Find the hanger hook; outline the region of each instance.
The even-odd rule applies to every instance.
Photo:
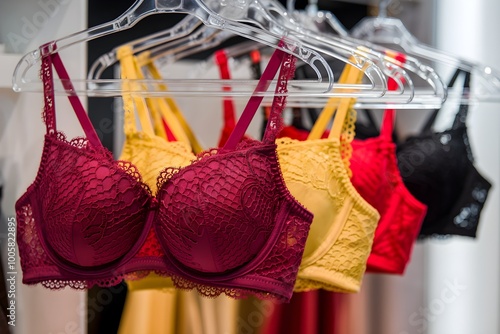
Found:
[[[293,0],[287,0],[287,10],[288,14],[292,15],[295,9],[295,2],[297,1]]]
[[[318,13],[318,0],[308,0],[308,3],[305,9],[308,14],[315,15]],[[296,0],[287,0],[286,4],[288,14],[292,15],[294,13]]]
[[[391,0],[380,0],[379,5],[379,12],[378,17],[382,18],[386,18],[388,15],[387,9],[391,2]]]

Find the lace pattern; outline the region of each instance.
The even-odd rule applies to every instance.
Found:
[[[310,281],[315,281],[314,288],[320,286],[324,289],[331,291],[342,292],[358,292],[366,269],[367,258],[370,253],[377,221],[366,212],[352,210],[349,214],[345,225],[332,247],[321,257],[314,264],[313,270],[309,269],[312,272],[316,271],[326,273],[323,275],[306,275],[299,271],[295,291],[308,291]],[[308,281],[302,282],[303,278]],[[324,278],[331,277],[327,280]]]
[[[286,99],[288,91],[288,81],[293,78],[295,71],[295,66],[296,60],[294,57],[286,56],[282,64],[282,66],[278,80],[278,85],[276,91],[277,94],[273,99],[271,110],[269,117],[267,128],[264,135],[263,142],[266,143],[274,143],[278,133],[280,132],[283,127],[282,113],[286,105]]]
[[[157,196],[153,196],[147,183],[155,183],[150,178],[142,181],[143,171],[152,167],[146,162],[151,157],[141,156],[133,143],[129,158],[145,165],[140,167],[132,161],[114,161],[112,155],[91,137],[67,142],[63,135],[53,136],[50,132],[45,138],[43,157],[36,181],[16,203],[16,211],[20,221],[18,238],[23,270],[23,282],[30,284],[40,283],[53,290],[68,286],[77,290],[96,286],[113,286],[125,279],[142,279],[148,272],[172,277],[174,284],[181,288],[196,289],[208,296],[224,293],[236,298],[254,293],[263,298],[275,298],[285,301],[290,299],[312,217],[311,213],[294,200],[284,185],[278,162],[274,140],[270,143],[245,140],[233,150],[211,150],[198,157],[196,161],[185,159],[163,171],[157,181]],[[82,106],[75,109],[87,134],[90,126]],[[277,91],[283,92],[286,81],[281,73]],[[293,56],[286,54],[284,59],[293,65]],[[55,68],[63,74],[62,65],[58,63]],[[285,98],[279,100],[280,106],[284,106]],[[271,135],[279,129],[270,128]],[[150,144],[148,139],[141,142]]]
[[[342,160],[344,164],[349,177],[352,177],[352,172],[350,168],[350,162],[352,155],[353,150],[351,144],[354,139],[355,135],[355,125],[357,117],[357,113],[355,109],[351,107],[348,111],[344,122],[342,130],[340,139],[341,145],[340,151],[341,151]]]
[[[419,237],[422,238],[431,236],[452,234],[475,237],[478,225],[480,214],[492,184],[477,172],[471,160],[470,146],[466,140],[466,126],[456,126],[458,128],[410,139],[398,148],[398,163],[405,185],[416,198],[428,206],[427,214],[422,226]]]
[[[363,198],[376,208],[381,215],[381,219],[377,227],[371,253],[368,259],[368,271],[401,274],[403,273],[411,254],[413,244],[416,239],[426,212],[425,205],[417,201],[404,186],[398,169],[394,143],[382,136],[365,140],[354,140],[353,145],[354,150],[351,162],[354,173],[352,180],[353,184]]]
[[[40,77],[43,83],[44,87],[44,106],[42,114],[42,118],[46,126],[48,134],[53,134],[56,130],[56,122],[55,115],[52,111],[54,107],[54,99],[52,69],[52,60],[48,57],[43,57],[42,64],[40,72]]]
[[[375,209],[365,202],[354,189],[347,174],[341,157],[339,140],[325,139],[311,140],[303,142],[282,137],[278,142],[278,151],[285,181],[292,194],[310,210],[314,213],[314,218],[307,241],[304,255],[294,291],[304,291],[310,288],[323,288],[338,291],[345,289],[352,289],[353,282],[357,282],[359,287],[373,239],[374,232],[379,216]],[[318,267],[328,273],[329,277],[343,277],[334,281],[328,278],[309,278],[308,273]],[[348,212],[343,208],[352,204],[352,209]],[[331,259],[338,257],[336,262]],[[309,285],[310,281],[316,281]]]

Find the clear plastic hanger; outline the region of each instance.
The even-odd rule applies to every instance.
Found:
[[[189,35],[202,25],[202,22],[196,17],[191,15],[187,15],[172,28],[158,32],[157,33],[128,42],[127,45],[131,49],[134,54],[142,52],[158,45],[158,41],[162,41],[166,39],[179,39]],[[90,67],[88,74],[88,79],[98,79],[102,77],[104,71],[118,62],[117,55],[118,50],[125,45],[121,45],[116,47],[111,51],[100,56]]]
[[[29,75],[40,61],[42,56],[60,51],[72,45],[84,42],[130,28],[141,19],[154,13],[184,13],[195,16],[207,26],[225,30],[282,50],[292,54],[310,66],[318,76],[317,80],[304,82],[300,85],[290,85],[289,94],[300,94],[304,96],[331,94],[334,83],[333,72],[322,55],[326,51],[316,43],[311,43],[296,32],[283,28],[257,0],[139,0],[116,20],[73,34],[42,46],[37,50],[30,52],[22,58],[15,70],[13,78],[13,87],[15,91],[41,91],[40,80],[30,80]],[[326,48],[328,52],[333,53],[340,59],[364,71],[365,76],[371,81],[367,84],[344,86],[336,85],[334,96],[382,96],[387,91],[384,77],[379,68],[354,50],[347,48],[342,49],[344,53]],[[247,95],[254,93],[255,80],[178,80],[174,82],[166,80],[162,82],[169,85],[169,95],[180,95],[227,96],[228,92],[223,87],[232,86],[232,94]],[[91,81],[84,79],[73,81],[75,91],[66,91],[59,81],[54,91],[58,94],[80,94],[90,96],[121,96],[123,92],[123,81],[115,79]],[[148,91],[134,91],[134,93],[150,96],[163,96],[165,92],[148,89]],[[263,96],[274,95],[271,88],[265,92],[257,92]],[[318,65],[328,74],[328,78],[322,78]],[[139,84],[149,84],[148,80],[140,80]],[[160,86],[158,81],[148,88]],[[283,47],[277,46],[281,40],[285,43]]]
[[[353,37],[373,43],[388,45],[397,45],[408,55],[431,62],[433,67],[437,69],[447,69],[451,73],[457,69],[461,69],[467,72],[471,73],[474,82],[472,91],[466,91],[461,97],[462,103],[470,103],[476,101],[500,101],[500,71],[496,70],[489,66],[463,59],[436,49],[422,43],[406,28],[400,19],[387,16],[387,10],[390,0],[381,0],[379,6],[379,15],[375,17],[364,18],[353,28],[350,34]],[[378,49],[383,48],[379,46]]]
[[[139,58],[147,58],[145,57],[140,57],[141,54],[148,53],[148,61],[157,61],[160,67],[168,65],[194,54],[217,47],[218,45],[234,36],[234,34],[229,32],[204,26],[191,35],[180,39],[175,40],[142,52],[139,54]],[[261,45],[263,44],[251,41],[251,43]],[[146,65],[139,63],[139,67]]]
[[[136,51],[148,52],[148,57],[140,57],[138,58],[152,60],[162,59],[162,65],[166,65],[189,55],[215,47],[234,35],[225,30],[223,33],[216,29],[205,26],[201,28],[192,34],[180,39],[174,40],[172,34],[167,30],[163,37],[162,34],[156,34],[150,37],[155,39],[146,45],[149,47],[155,46],[153,49],[144,51],[145,48],[136,49]],[[89,79],[99,79],[106,67],[110,66],[116,61],[115,50],[105,55],[101,56],[92,66],[88,76]],[[359,50],[352,46],[348,46],[346,51],[345,46],[342,42],[337,42],[328,46],[315,41],[317,46],[326,50],[330,56],[334,56],[340,46],[345,54],[345,51],[359,53]],[[290,85],[293,89],[295,83],[291,81]],[[331,96],[339,93],[338,92],[325,95]],[[345,86],[351,89],[350,85]],[[304,94],[299,94],[302,98]],[[308,92],[307,95],[313,95]],[[327,51],[326,47],[330,47]],[[367,57],[363,53],[363,57]],[[345,61],[345,58],[341,60]]]
[[[382,98],[378,99],[366,98],[362,97],[357,101],[358,105],[357,108],[379,109],[383,109],[387,108],[389,103],[391,108],[408,109],[419,109],[440,108],[442,104],[447,98],[447,88],[443,81],[433,68],[424,64],[416,58],[405,55],[405,62],[401,63],[389,55],[397,53],[396,51],[380,47],[362,40],[353,38],[348,35],[349,33],[339,20],[332,13],[325,11],[319,11],[315,0],[311,0],[304,11],[294,10],[294,0],[287,0],[287,8],[292,17],[310,30],[321,36],[327,36],[333,39],[337,39],[341,38],[345,43],[353,46],[366,45],[367,51],[374,57],[385,63],[387,67],[401,67],[409,73],[415,74],[411,77],[415,79],[419,78],[419,86],[425,85],[425,88],[420,87],[416,92],[414,86],[412,91],[407,93],[412,97],[405,102],[404,95],[396,96],[397,91],[393,93],[389,92]],[[332,31],[342,37],[331,36],[330,31]]]
[[[161,65],[167,65],[186,56],[215,47],[233,35],[229,33],[218,33],[216,29],[207,27],[203,27],[192,35],[173,41],[170,34],[166,34],[165,38],[158,39],[154,44],[163,44],[150,50],[143,52],[148,52],[148,57],[138,57],[149,61],[161,59]],[[386,55],[382,55],[363,48],[359,48],[353,44],[349,44],[349,48],[353,49],[364,57],[368,58],[383,70],[385,76],[393,78],[398,85],[399,89],[390,92],[386,100],[392,103],[398,101],[403,104],[410,102],[413,98],[414,87],[411,78],[401,67],[409,67],[409,65],[402,64]],[[274,18],[287,27],[291,24],[298,24],[285,16],[286,10],[277,3],[273,1],[265,2],[266,7],[272,8]],[[323,39],[307,39],[311,42],[318,43],[324,47],[328,46],[336,48],[345,44],[343,40],[337,39],[333,40],[329,40],[327,35]],[[89,78],[98,79],[103,70],[102,68],[99,72],[89,73]],[[326,98],[331,97],[328,93],[323,96],[316,97],[326,102]],[[294,27],[295,31],[303,33],[302,27]],[[242,55],[246,51],[237,47],[233,50],[240,50]],[[384,103],[382,107],[388,107]],[[380,103],[377,96],[375,99]],[[213,64],[209,60],[208,64]],[[325,102],[318,101],[320,104]],[[439,107],[441,102],[439,98]]]
[[[215,29],[206,27],[203,27],[194,34],[200,36],[200,39],[192,39],[188,36],[165,44],[150,50],[145,51],[137,56],[139,67],[147,66],[149,62],[157,60],[159,67],[171,65],[175,62],[183,58],[202,51],[214,48],[232,36],[232,34],[226,34]],[[389,62],[382,62],[377,58],[375,59],[362,48],[357,50],[364,56],[372,60],[375,64],[383,69],[385,75],[392,78],[397,84],[400,89],[394,92],[390,92],[391,96],[385,99],[393,104],[397,98],[403,104],[410,102],[413,97],[414,90],[412,81],[405,71]],[[303,97],[291,94],[288,98],[287,104],[290,106],[299,107],[309,106],[313,103],[319,107],[323,107],[331,95],[327,94],[324,96],[310,96],[305,102]],[[224,50],[228,58],[233,58],[248,54],[252,50],[264,48],[265,46],[256,42],[250,41],[241,43]],[[206,73],[210,67],[214,65],[214,60],[211,58],[197,65],[197,71],[201,73]],[[365,108],[371,107],[374,103],[372,100],[369,105],[365,105],[363,101],[359,101],[358,105]],[[264,100],[264,106],[272,102],[272,100]],[[373,100],[380,104],[380,96]],[[387,103],[382,105],[387,108]]]

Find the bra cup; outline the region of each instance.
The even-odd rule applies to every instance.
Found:
[[[353,153],[350,161],[353,172],[352,181],[353,185],[362,197],[370,200],[370,204],[377,208],[380,214],[384,215],[379,209],[388,206],[384,203],[391,197],[391,189],[390,185],[392,184],[390,173],[392,172],[389,168],[389,163],[391,148],[394,152],[395,146],[386,144],[378,139],[369,139],[362,141],[356,140],[352,141]]]
[[[46,244],[58,257],[71,264],[84,267],[106,266],[128,254],[142,234],[147,220],[149,195],[137,182],[132,175],[135,171],[130,165],[128,173],[122,170],[111,160],[97,159],[63,143],[59,145],[51,145],[52,149],[44,167],[45,173],[39,184],[39,210],[44,213],[43,221],[40,225]]]
[[[256,257],[268,242],[275,225],[273,218],[277,215],[280,203],[276,177],[278,171],[276,161],[270,158],[274,155],[275,147],[270,145],[259,148],[250,148],[246,150],[206,156],[192,165],[178,172],[168,171],[166,181],[159,192],[160,207],[156,229],[156,234],[166,253],[172,255],[180,265],[204,273],[218,273],[233,270],[244,265]]]
[[[346,196],[342,192],[342,187],[335,177],[335,171],[325,153],[325,149],[320,147],[312,148],[309,142],[300,142],[286,138],[280,138],[278,148],[279,158],[285,182],[292,195],[309,211],[314,213],[313,223],[311,225],[304,252],[302,265],[307,264],[311,258],[319,249],[323,248],[329,238],[335,240],[343,226],[342,222],[346,219],[345,214],[342,209],[343,202],[341,198]],[[337,160],[341,159],[339,154]],[[332,151],[331,155],[336,156]]]
[[[351,165],[354,172],[352,180],[355,187],[362,197],[366,198],[380,213],[381,218],[377,227],[371,252],[367,265],[367,271],[372,272],[393,273],[402,274],[410,257],[414,241],[417,236],[426,211],[425,205],[417,201],[404,186],[397,164],[395,153],[395,145],[381,137],[364,140],[354,140],[353,145],[353,155],[351,161]]]
[[[293,196],[307,208],[312,207],[314,218],[306,245],[306,254],[303,258],[294,290],[299,291],[305,291],[322,288],[332,291],[358,291],[371,247],[373,239],[373,235],[379,216],[375,209],[362,199],[352,186],[340,153],[340,142],[336,140],[313,140],[301,142],[287,138],[279,138],[278,143],[278,151],[285,181]],[[308,195],[306,188],[322,198],[321,202],[328,206],[320,208],[316,198]],[[299,182],[303,184],[299,188],[295,187]],[[320,209],[319,215],[313,209]]]
[[[454,204],[453,207],[441,221],[437,224],[443,233],[461,235],[475,237],[476,235],[482,209],[484,205],[491,187],[491,183],[486,179],[477,171],[472,163],[469,163],[467,167],[467,174],[463,182],[464,186],[460,196]]]
[[[463,137],[466,133],[464,127],[458,129],[445,131],[440,133],[415,138],[400,146],[398,152],[398,162],[402,171],[404,182],[409,191],[420,201],[428,205],[428,211],[422,227],[422,234],[431,234],[442,227],[436,226],[448,213],[456,202],[463,191],[464,184],[463,180],[467,177],[467,168],[471,163],[468,158],[467,148],[463,141]]]

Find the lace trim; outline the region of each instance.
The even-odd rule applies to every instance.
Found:
[[[163,184],[164,184],[183,169],[187,167],[198,163],[218,154],[224,150],[221,148],[213,148],[197,154],[195,159],[193,159],[189,165],[182,167],[168,167],[163,170],[158,177],[157,182],[157,186],[160,190]],[[235,151],[243,150],[249,148],[253,147],[256,143],[260,143],[260,142],[249,138],[245,138],[237,144]]]
[[[293,78],[295,71],[296,58],[294,56],[287,53],[284,60],[283,60],[276,90],[276,96],[274,96],[268,123],[268,127],[263,140],[264,143],[274,142],[278,134],[283,127],[283,122],[282,113],[286,106],[287,95],[288,91],[288,81]]]
[[[350,108],[346,116],[343,126],[340,138],[340,144],[341,142],[340,150],[343,161],[347,172],[350,178],[352,177],[352,172],[350,168],[350,162],[352,155],[353,149],[351,144],[354,139],[355,135],[355,125],[357,117],[357,113],[354,108]]]
[[[337,178],[335,179],[339,179],[344,188],[359,207],[358,209],[372,217],[380,217],[378,211],[365,200],[361,196],[356,190],[352,184],[349,177],[341,177],[347,172],[344,164],[340,163],[338,159],[332,161],[331,157],[335,156],[339,156],[338,152],[340,151],[338,139],[320,139],[304,141],[284,137],[277,140],[279,156],[285,153],[280,151],[284,149],[279,147],[282,146],[293,149],[294,146],[318,146],[322,148],[318,149],[312,148],[308,149],[316,155],[325,155],[330,157],[329,168],[332,170],[328,171]],[[323,186],[319,189],[328,189],[331,196],[340,200],[344,199],[333,195],[338,193],[338,189],[330,189],[330,187],[325,188]],[[311,174],[306,173],[303,175],[312,175],[307,179],[314,180],[315,178],[316,172],[311,171]],[[328,147],[325,153],[324,147]]]
[[[41,284],[46,288],[53,290],[60,290],[69,287],[76,290],[85,290],[88,288],[86,283],[82,281],[74,280],[67,281],[53,280],[48,280],[46,281],[42,281]]]
[[[86,151],[93,154],[98,154],[112,159],[113,157],[110,151],[103,147],[95,147],[91,144],[87,138],[79,136],[73,138],[69,140],[64,132],[60,131],[55,131],[54,133],[56,140],[70,146],[77,148],[77,149]]]
[[[117,166],[128,175],[134,179],[149,195],[152,195],[152,192],[148,185],[143,182],[142,177],[138,169],[135,165],[128,161],[127,161],[120,160],[116,161]]]
[[[204,297],[212,298],[216,298],[223,294],[234,299],[244,299],[253,296],[263,300],[271,300],[285,303],[287,299],[278,295],[251,289],[240,289],[210,286],[202,284],[195,283],[178,276],[172,276],[162,271],[154,271],[144,271],[121,275],[117,275],[111,279],[90,281],[72,280],[45,280],[40,282],[44,287],[53,290],[60,290],[69,287],[76,290],[87,290],[94,286],[105,287],[112,287],[118,285],[124,280],[132,281],[141,280],[145,278],[152,273],[165,278],[171,278],[175,289],[190,291],[195,290]],[[166,288],[165,290],[172,290],[172,288]]]
[[[208,158],[218,154],[220,149],[213,148],[202,152],[196,155],[196,158],[191,161],[191,163],[186,166],[180,167],[168,167],[163,170],[160,174],[157,179],[157,189],[161,189],[162,186],[171,179],[174,175],[178,173],[183,169],[187,167],[195,164]],[[237,149],[240,149],[240,144],[238,144]]]
[[[117,276],[108,279],[102,280],[88,280],[84,281],[80,280],[45,280],[40,282],[44,287],[53,290],[60,290],[69,287],[76,290],[86,290],[91,288],[95,286],[104,287],[112,287],[117,285],[121,283],[124,279],[124,275],[115,275]]]
[[[47,129],[47,133],[52,134],[56,132],[55,125],[54,101],[53,88],[53,82],[52,63],[48,57],[46,57],[42,60],[42,64],[39,75],[43,83],[44,93],[44,106],[42,110],[42,119],[45,124]]]
[[[287,302],[287,299],[283,297],[269,293],[266,293],[261,291],[249,289],[239,289],[209,286],[201,284],[195,283],[177,276],[171,276],[172,280],[174,284],[177,289],[184,290],[188,291],[195,290],[203,296],[210,298],[216,298],[223,294],[231,298],[236,299],[244,299],[249,297],[254,296],[262,300],[272,300],[280,302]]]
[[[135,165],[128,161],[118,160],[115,161],[111,152],[104,147],[95,147],[91,145],[88,139],[83,137],[75,137],[68,141],[66,134],[60,131],[55,131],[55,136],[57,141],[86,152],[94,155],[98,155],[106,159],[111,160],[115,162],[117,167],[119,168],[136,181],[148,194],[152,194],[151,190],[148,185],[143,182],[142,177]]]

